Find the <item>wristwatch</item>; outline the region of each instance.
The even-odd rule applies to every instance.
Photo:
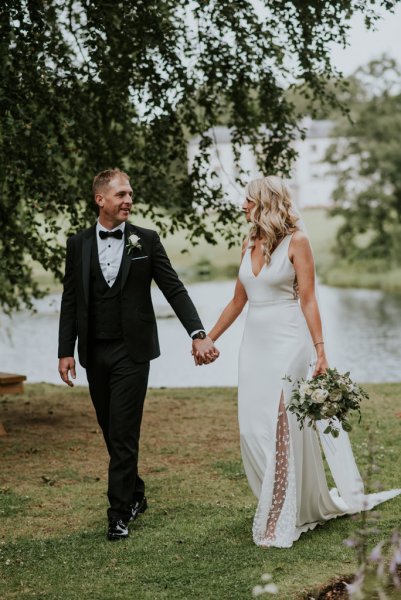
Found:
[[[205,339],[207,336],[205,331],[203,330],[202,330],[192,335],[192,338],[193,340],[198,339]]]

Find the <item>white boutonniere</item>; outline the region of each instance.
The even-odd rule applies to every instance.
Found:
[[[142,246],[140,242],[140,238],[137,235],[133,234],[128,237],[128,242],[126,246],[129,255],[132,250],[137,249],[141,250]]]

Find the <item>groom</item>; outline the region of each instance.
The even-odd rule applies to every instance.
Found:
[[[156,282],[192,339],[192,350],[199,363],[210,363],[220,354],[207,336],[196,310],[186,290],[173,269],[156,232],[127,223],[131,211],[133,194],[128,175],[117,169],[101,171],[93,180],[93,194],[99,213],[98,221],[94,226],[68,239],[63,293],[62,297],[59,330],[59,371],[62,381],[73,387],[70,377],[75,378],[74,348],[77,338],[79,361],[86,370],[90,393],[110,456],[108,488],[108,539],[113,540],[128,537],[128,524],[147,508],[144,483],[138,474],[138,453],[141,421],[148,380],[149,362],[160,354],[155,316],[150,293],[152,278]]]

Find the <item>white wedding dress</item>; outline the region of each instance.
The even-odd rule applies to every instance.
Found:
[[[361,478],[354,459],[348,436],[343,430],[337,439],[307,427],[300,429],[295,416],[284,409],[291,395],[292,384],[282,378],[287,375],[295,380],[307,377],[313,350],[311,337],[297,297],[294,267],[287,256],[292,234],[286,236],[272,254],[270,265],[265,264],[257,276],[252,271],[251,252],[252,244],[248,245],[239,272],[239,278],[247,293],[249,306],[239,357],[238,405],[241,451],[245,470],[251,489],[259,500],[253,526],[253,539],[256,544],[262,546],[290,547],[302,533],[331,518],[368,509],[401,493],[397,490],[365,495]],[[319,437],[337,488],[329,491],[324,471]]]

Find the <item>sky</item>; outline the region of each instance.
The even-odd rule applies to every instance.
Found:
[[[357,15],[351,20],[352,25],[349,35],[349,45],[345,50],[339,45],[333,46],[332,53],[334,65],[342,72],[346,75],[353,73],[358,67],[366,64],[371,60],[376,58],[385,53],[396,60],[401,66],[401,2],[393,14],[384,10],[380,11],[384,18],[376,23],[376,31],[366,30],[362,15]]]

